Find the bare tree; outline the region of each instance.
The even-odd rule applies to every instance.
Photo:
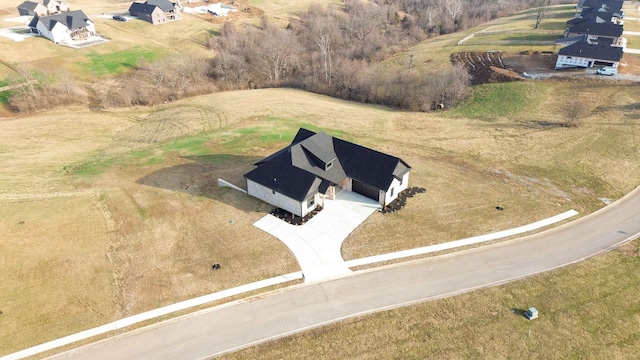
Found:
[[[550,7],[551,0],[537,0],[533,3],[536,7],[536,16],[535,29],[539,29],[538,28],[540,24],[547,14],[548,11]]]
[[[304,18],[304,22],[307,24],[309,35],[314,43],[319,48],[322,66],[323,78],[325,84],[330,88],[333,75],[333,47],[334,39],[337,35],[336,28],[338,27],[336,19],[339,15],[330,9],[324,9],[317,5],[312,5]]]
[[[565,103],[562,108],[562,113],[565,118],[565,123],[564,121],[563,126],[568,127],[578,127],[582,124],[582,119],[591,111],[589,104],[585,99],[579,98],[572,98]]]
[[[457,21],[459,16],[461,15],[464,8],[465,3],[464,0],[444,0],[445,2],[445,9],[447,10],[447,14],[451,17],[452,20]]]
[[[369,35],[376,30],[381,29],[386,17],[385,13],[381,10],[379,6],[373,3],[356,0],[350,0],[352,1],[347,1],[346,8],[348,16],[347,17],[343,28],[348,38],[364,42]]]
[[[289,30],[279,28],[274,25],[267,24],[266,28],[262,34],[262,36],[257,39],[259,43],[255,44],[258,48],[257,55],[262,73],[265,74],[268,80],[277,83],[281,81],[287,73],[293,71],[297,59],[296,57],[301,51],[299,46],[297,40]]]

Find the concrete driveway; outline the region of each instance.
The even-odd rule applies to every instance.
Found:
[[[292,225],[271,215],[267,215],[253,225],[281,240],[293,253],[300,265],[306,282],[317,282],[342,276],[352,272],[344,263],[341,253],[341,246],[346,237],[374,212],[381,208],[378,202],[361,195],[348,191],[343,191],[336,196],[336,200],[325,200],[324,209],[303,225],[297,226]]]

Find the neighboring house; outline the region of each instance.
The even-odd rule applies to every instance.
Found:
[[[618,19],[614,17],[613,13],[599,13],[595,12],[595,13],[590,12],[579,17],[574,18],[566,22],[566,28],[585,22],[606,23],[618,23]]]
[[[333,199],[337,191],[344,190],[358,193],[375,200],[384,207],[397,198],[398,194],[408,187],[409,174],[411,167],[401,159],[322,133],[317,133],[300,128],[291,145],[256,163],[257,167],[245,175],[248,194],[298,216],[304,216],[323,203],[325,198]]]
[[[617,43],[623,32],[623,25],[616,24],[609,22],[605,22],[601,23],[597,22],[593,19],[589,19],[589,21],[580,22],[574,25],[568,24],[564,36],[567,37],[582,35],[586,34],[592,39],[611,38],[614,44]]]
[[[605,22],[610,22],[615,23],[622,24],[623,22],[624,15],[622,11],[618,12],[614,12],[605,10],[601,8],[585,8],[581,13],[576,16],[576,18],[588,19],[591,18],[595,19],[599,18]]]
[[[36,2],[30,1],[26,1],[17,6],[20,16],[47,16],[47,8],[43,4]]]
[[[579,0],[577,6],[578,9],[595,8],[602,9],[603,11],[607,11],[615,13],[622,13],[623,0],[585,0],[583,1]]]
[[[588,68],[596,66],[609,66],[617,68],[623,54],[623,48],[611,45],[610,40],[606,40],[597,42],[591,42],[583,40],[574,43],[559,50],[555,68],[557,69],[577,67],[581,67]]]
[[[66,12],[70,11],[70,9],[69,5],[64,2],[60,0],[43,0],[42,2],[45,7],[47,8],[48,14],[54,14],[62,12]]]
[[[35,16],[29,24],[32,33],[35,33],[47,38],[57,44],[76,40],[83,40],[89,37],[96,35],[94,23],[87,16],[82,10],[77,10],[53,15],[43,16]]]
[[[155,25],[164,23],[175,20],[181,19],[180,8],[178,4],[167,0],[148,0],[143,3],[133,2],[129,9],[130,14]]]
[[[39,2],[31,1],[26,1],[18,6],[18,10],[20,15],[34,16],[43,16],[55,14],[70,11],[69,5],[59,0],[44,0]]]

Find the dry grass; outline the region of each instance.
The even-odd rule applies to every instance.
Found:
[[[635,241],[615,251],[566,268],[505,285],[344,321],[230,354],[220,359],[396,359],[429,359],[433,358],[464,359],[468,358],[515,359],[527,358],[544,359],[576,358],[605,359],[635,359],[640,351],[640,302],[636,291],[640,283],[640,241]],[[528,322],[520,313],[530,306],[535,306],[540,312],[540,318]]]
[[[12,262],[0,264],[2,273],[21,271],[32,276],[2,282],[3,323],[16,331],[0,335],[4,353],[167,304],[249,282],[298,270],[297,263],[283,244],[250,225],[271,209],[268,205],[231,190],[217,188],[214,181],[220,177],[242,185],[242,176],[254,161],[284,146],[300,125],[325,130],[345,138],[401,157],[414,167],[410,185],[427,187],[427,193],[413,198],[402,212],[390,215],[375,214],[349,237],[343,249],[346,259],[429,244],[509,228],[574,208],[585,213],[602,206],[599,197],[616,198],[640,183],[636,100],[640,95],[636,86],[617,87],[607,83],[545,83],[546,95],[532,104],[538,116],[528,115],[530,110],[489,120],[399,112],[384,108],[354,104],[300,91],[281,89],[219,93],[154,108],[94,113],[79,109],[4,121],[0,139],[0,163],[9,171],[3,174],[0,209],[8,215],[0,219],[4,250],[11,249]],[[561,121],[555,110],[569,87],[599,93],[593,112],[579,129],[540,126],[533,120]],[[48,307],[30,307],[32,319],[51,319],[51,309],[65,309],[65,313],[79,313],[94,305],[99,311],[87,319],[57,315],[58,327],[41,334],[21,320],[24,288],[39,288],[42,283],[49,285],[34,301],[48,301]],[[24,251],[24,236],[15,229],[40,229],[30,237],[43,248],[40,252]],[[99,289],[87,287],[67,292],[70,282],[55,280],[79,277],[75,283],[92,282],[103,284]],[[55,275],[45,270],[65,258]],[[224,268],[212,273],[209,265],[219,261]],[[500,203],[506,209],[500,213],[493,208]],[[78,196],[61,196],[74,191]]]
[[[215,186],[217,177],[242,185],[242,176],[256,160],[284,146],[300,125],[316,128],[403,158],[413,166],[410,185],[426,187],[428,192],[413,198],[402,212],[392,215],[375,214],[352,234],[342,250],[346,259],[435,243],[521,225],[573,208],[585,213],[603,206],[599,198],[617,198],[640,183],[640,129],[638,111],[639,87],[608,82],[550,82],[516,88],[530,105],[499,113],[489,109],[481,116],[459,112],[431,114],[397,112],[381,107],[355,104],[294,90],[280,89],[219,93],[152,108],[97,112],[76,108],[0,120],[0,239],[0,273],[21,275],[4,277],[0,290],[3,330],[0,334],[1,355],[149,309],[245,283],[298,270],[298,264],[283,244],[250,225],[271,207],[239,193]],[[217,26],[185,15],[185,20],[157,27],[141,22],[121,23],[97,18],[97,28],[115,40],[105,45],[81,50],[63,48],[37,38],[19,44],[0,39],[0,52],[18,55],[13,61],[75,69],[93,53],[137,52],[142,44],[159,54],[175,50],[204,51],[199,39]],[[575,93],[593,99],[593,110],[578,129],[567,129],[552,125],[563,120],[559,114],[563,100]],[[424,66],[445,63],[458,35],[441,37],[410,50]],[[285,8],[285,2],[251,3],[269,12]],[[115,11],[128,5],[114,1],[93,11]],[[209,266],[218,261],[224,268],[213,273]],[[497,102],[496,85],[487,89]],[[44,44],[34,51],[31,41]],[[506,211],[496,212],[495,205],[502,205]],[[163,40],[149,45],[148,38]]]

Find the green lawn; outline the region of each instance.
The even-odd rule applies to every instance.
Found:
[[[474,86],[472,95],[460,106],[445,115],[449,116],[475,118],[490,121],[504,116],[521,115],[531,109],[535,109],[545,96],[547,85],[542,83],[528,82],[510,82],[512,83],[494,84],[486,84]]]
[[[81,62],[78,64],[85,72],[90,73],[96,76],[113,75],[125,72],[136,67],[140,62],[142,60],[147,61],[151,61],[156,58],[157,53],[147,49],[135,48],[133,49],[104,54],[93,53],[87,54],[88,62]]]

